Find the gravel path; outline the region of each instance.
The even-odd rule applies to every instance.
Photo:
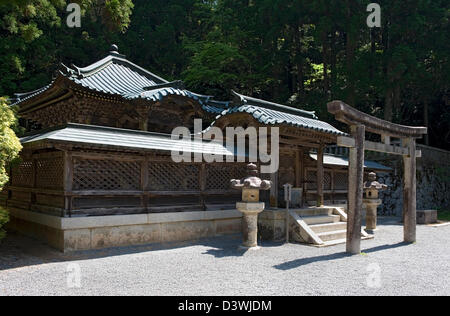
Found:
[[[450,295],[450,226],[436,228],[425,226],[418,226],[418,243],[410,245],[399,243],[402,239],[402,227],[395,218],[383,218],[375,239],[362,242],[363,255],[345,256],[345,244],[322,249],[296,244],[283,245],[264,242],[261,250],[244,253],[237,250],[240,240],[239,236],[223,237],[203,240],[193,243],[182,243],[158,246],[130,247],[100,251],[92,251],[73,254],[61,254],[38,242],[16,235],[9,236],[0,247],[0,295],[227,295],[429,295]],[[79,268],[80,278],[74,272]]]

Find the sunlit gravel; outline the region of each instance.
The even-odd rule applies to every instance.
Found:
[[[418,243],[408,245],[401,243],[403,236],[402,226],[397,218],[382,218],[375,240],[362,241],[362,255],[346,256],[344,244],[327,248],[317,248],[296,244],[262,243],[261,250],[244,253],[239,250],[240,236],[229,236],[182,243],[153,246],[145,246],[83,252],[72,254],[62,254],[36,241],[16,235],[10,235],[0,246],[0,295],[227,295],[434,295],[450,295],[450,226],[440,227],[418,226]]]

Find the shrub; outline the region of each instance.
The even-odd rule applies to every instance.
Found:
[[[4,229],[4,227],[9,220],[9,217],[7,211],[1,208],[0,209],[0,240],[4,238],[6,233]]]

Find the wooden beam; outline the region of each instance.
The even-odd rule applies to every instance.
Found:
[[[295,163],[295,187],[298,188],[301,186],[301,169],[302,167],[300,159],[300,150],[296,150]]]
[[[371,151],[379,152],[397,155],[409,155],[409,150],[408,148],[390,145],[374,142],[369,141],[365,141],[365,149]]]
[[[404,241],[410,243],[416,242],[416,158],[414,154],[410,156],[404,156],[403,159],[404,168],[403,185],[403,211],[404,233]],[[416,144],[415,139],[411,138],[403,140],[403,145],[409,147],[411,152],[414,153],[416,152]]]
[[[272,183],[270,191],[270,206],[273,208],[278,208],[278,172],[277,172],[270,174],[270,179]]]
[[[415,138],[421,138],[425,134],[427,134],[427,127],[413,127],[396,124],[367,114],[357,110],[349,105],[341,101],[334,101],[327,104],[329,112],[335,115],[336,119],[346,124],[351,126],[364,125],[366,130],[373,133],[386,136],[390,136],[400,138],[410,137]]]
[[[324,185],[324,167],[323,163],[324,153],[324,147],[323,145],[318,148],[317,157],[317,207],[322,207],[324,204],[324,191],[323,193]]]
[[[363,142],[365,146],[365,150],[397,155],[408,156],[410,155],[410,148],[406,147],[395,146],[386,144],[368,141]],[[341,147],[345,147],[350,148],[355,147],[355,139],[350,137],[344,136],[339,136],[337,139],[337,145]],[[421,157],[422,154],[420,150],[417,150],[415,154],[416,157]]]
[[[305,140],[297,139],[289,139],[281,137],[280,138],[280,144],[286,144],[292,146],[300,146],[314,148],[319,148],[320,144],[318,143],[312,143]]]
[[[338,136],[337,139],[337,146],[349,148],[354,148],[355,146],[355,139],[350,137],[344,136]]]
[[[346,252],[352,254],[360,254],[361,248],[360,246],[361,242],[361,218],[363,194],[364,155],[364,149],[365,127],[364,125],[359,125],[357,126],[351,126],[351,131],[355,141],[355,147],[350,148],[349,161],[348,200],[348,211],[347,234]]]

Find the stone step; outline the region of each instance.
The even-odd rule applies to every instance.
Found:
[[[337,245],[344,244],[347,242],[346,238],[341,238],[343,239],[339,239],[331,240],[327,241],[322,244],[318,245],[313,245],[316,247],[322,248],[323,247],[328,247]],[[373,235],[372,237],[362,237],[361,241],[362,240],[364,240],[373,239]]]
[[[332,213],[332,209],[326,208],[310,208],[312,209],[293,210],[295,212],[300,216],[302,217],[307,216],[312,216],[327,215],[331,215]]]
[[[347,243],[346,242],[346,238],[342,238],[344,239],[339,239],[327,241],[320,245],[314,245],[317,247],[328,247],[343,244]]]
[[[310,225],[310,228],[317,234],[326,232],[342,230],[346,230],[347,226],[347,223],[345,222],[335,222],[337,223],[332,222],[334,223],[318,224],[314,225]]]
[[[320,239],[324,242],[341,239],[345,239],[346,237],[346,230],[339,230],[335,231],[325,232],[317,234]]]
[[[311,225],[321,224],[334,223],[340,222],[340,216],[338,215],[316,215],[312,216],[301,216],[302,219],[306,224]]]

